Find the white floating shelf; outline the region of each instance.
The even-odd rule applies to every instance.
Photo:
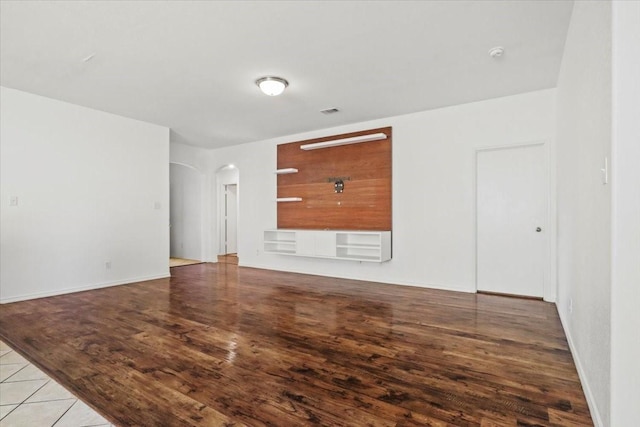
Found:
[[[282,168],[284,169],[279,169],[274,173],[279,174],[288,174],[297,173],[298,171],[298,169],[294,168]]]
[[[306,150],[312,150],[332,147],[346,145],[354,144],[372,141],[382,140],[387,138],[387,135],[384,133],[376,133],[374,134],[370,134],[353,137],[339,139],[322,142],[301,145],[299,149]]]
[[[276,201],[279,202],[295,202],[302,201],[302,198],[298,197],[287,197],[283,198],[277,198]]]

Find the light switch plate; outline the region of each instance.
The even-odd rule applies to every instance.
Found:
[[[18,197],[16,196],[10,196],[10,201],[9,205],[12,206],[18,206]]]

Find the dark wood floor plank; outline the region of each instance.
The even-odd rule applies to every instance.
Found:
[[[573,361],[554,305],[538,301],[414,288],[245,268],[227,264],[200,264],[173,269],[171,278],[4,305],[0,308],[0,337],[117,425],[210,426],[484,426],[593,426]]]

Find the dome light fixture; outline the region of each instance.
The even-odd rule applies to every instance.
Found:
[[[267,76],[257,79],[256,83],[259,87],[263,93],[269,96],[277,96],[283,93],[288,84],[287,80],[279,77],[271,76]]]

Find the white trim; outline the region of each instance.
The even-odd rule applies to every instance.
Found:
[[[406,286],[420,288],[429,290],[441,290],[455,292],[460,292],[474,294],[475,290],[463,287],[459,287],[427,283],[422,283],[402,281],[391,281],[387,280],[383,281],[373,278],[365,278],[358,276],[347,274],[329,274],[317,272],[309,272],[309,270],[305,270],[277,267],[271,265],[256,263],[243,263],[240,259],[238,267],[259,269],[273,271],[324,277],[375,283],[380,284],[386,284],[396,286]],[[325,260],[334,264],[334,259],[315,258],[318,260]],[[265,253],[268,255],[278,256],[277,254]],[[389,262],[393,262],[392,258]]]
[[[474,148],[474,152],[476,153],[480,151],[487,151],[504,149],[517,148],[522,148],[532,146],[540,145],[544,145],[548,142],[545,140],[541,140],[539,141],[534,141],[526,142],[511,144],[505,144],[501,145],[489,146],[478,147]]]
[[[0,304],[10,303],[28,300],[55,296],[91,290],[95,290],[108,287],[126,285],[146,281],[160,279],[169,278],[170,274],[165,273],[160,275],[147,276],[115,281],[109,282],[104,282],[95,284],[63,289],[54,291],[47,291],[21,295],[4,299],[0,299]]]
[[[168,162],[171,164],[173,164],[183,166],[194,170],[203,175],[204,175],[204,173],[194,166],[186,163],[173,161]]]
[[[549,302],[555,302],[557,298],[557,286],[555,282],[555,278],[551,277],[551,272],[556,270],[553,267],[555,260],[555,254],[553,250],[556,240],[556,232],[554,224],[551,217],[552,205],[555,201],[555,194],[551,189],[551,158],[549,141],[544,140],[480,147],[474,148],[473,175],[473,198],[474,220],[474,274],[475,278],[474,283],[475,292],[477,292],[478,286],[478,243],[477,234],[478,230],[477,215],[477,188],[478,182],[477,169],[478,153],[483,152],[539,146],[543,147],[546,165],[545,166],[545,187],[547,200],[546,211],[545,226],[548,232],[547,235],[546,257],[545,268],[543,274],[543,300]]]
[[[602,418],[597,408],[596,401],[592,391],[587,380],[587,375],[584,370],[582,363],[578,355],[579,354],[573,342],[568,324],[564,319],[562,312],[556,305],[556,309],[558,313],[573,359],[585,396],[590,412],[595,427],[604,427],[605,425],[602,420]]]
[[[233,163],[229,163],[222,166],[221,166],[215,170],[215,174],[217,174],[220,172],[227,170],[231,170],[238,169],[238,167]]]

